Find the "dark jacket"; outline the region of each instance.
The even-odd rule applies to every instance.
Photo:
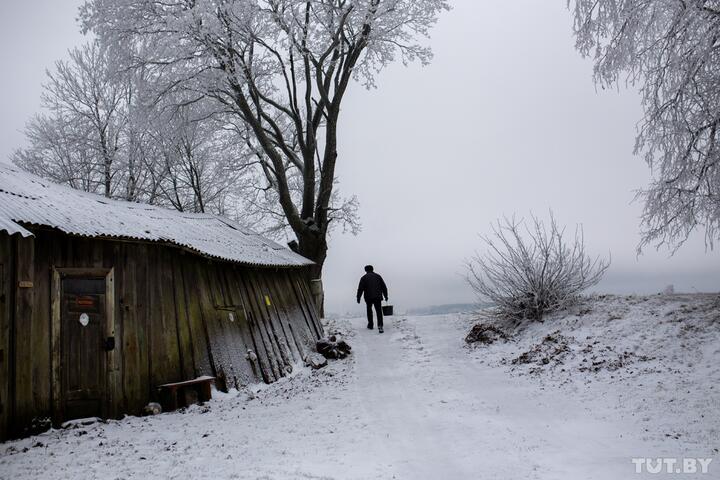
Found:
[[[364,293],[366,303],[382,300],[383,297],[387,298],[388,294],[386,285],[382,277],[378,274],[374,272],[367,272],[360,280],[357,293],[357,298],[358,302]]]

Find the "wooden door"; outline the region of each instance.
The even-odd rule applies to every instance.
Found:
[[[105,278],[67,277],[62,279],[61,328],[61,382],[63,418],[68,419],[105,416],[103,409],[105,398],[106,372],[106,349],[104,333],[106,328],[106,291]]]

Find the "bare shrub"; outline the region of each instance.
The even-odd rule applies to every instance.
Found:
[[[592,258],[586,254],[582,227],[577,227],[572,238],[566,241],[564,228],[560,228],[551,212],[549,226],[533,215],[529,224],[522,220],[504,218],[492,226],[492,235],[481,237],[489,249],[483,255],[477,254],[466,263],[468,281],[481,302],[492,302],[495,306],[491,312],[495,316],[513,319],[528,319],[541,320],[544,314],[554,310],[565,308],[575,301],[582,291],[598,283],[610,264],[610,259]]]

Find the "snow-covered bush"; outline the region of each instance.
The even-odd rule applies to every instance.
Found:
[[[582,291],[598,283],[611,262],[597,257],[593,259],[586,254],[582,227],[577,227],[572,238],[566,241],[564,228],[560,228],[551,212],[550,222],[547,226],[535,216],[531,216],[531,222],[504,218],[492,226],[492,235],[481,237],[487,247],[485,254],[477,254],[467,262],[467,279],[481,302],[491,302],[496,306],[492,311],[495,316],[516,320],[526,318],[540,320],[545,313],[566,307],[574,301]]]

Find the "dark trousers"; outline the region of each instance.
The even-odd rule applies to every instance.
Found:
[[[382,310],[381,299],[377,300],[367,301],[366,300],[368,325],[371,326],[373,325],[373,306],[377,315],[377,322],[378,328],[383,328],[383,317]]]

